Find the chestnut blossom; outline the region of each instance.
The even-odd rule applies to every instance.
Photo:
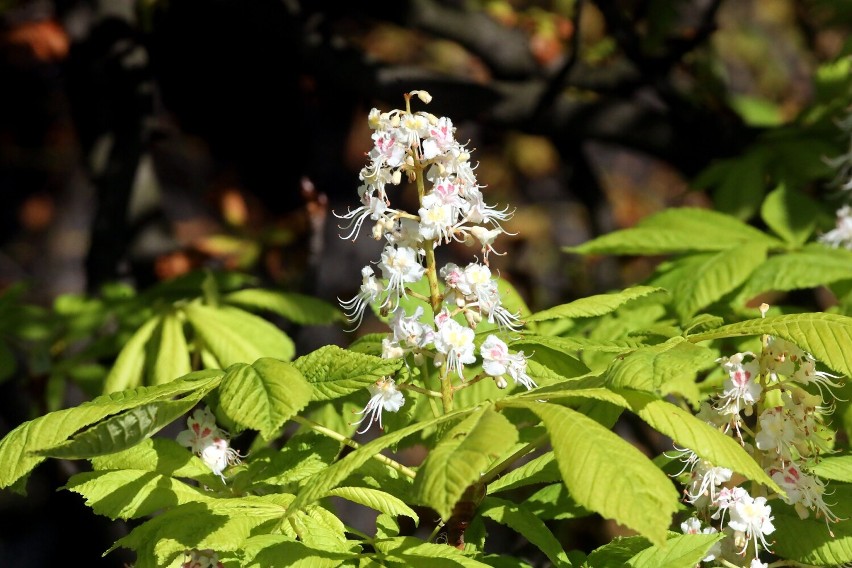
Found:
[[[483,360],[482,368],[485,373],[492,377],[499,378],[506,374],[512,377],[515,382],[522,385],[529,390],[537,386],[533,379],[526,374],[526,358],[522,351],[515,354],[509,353],[507,344],[494,335],[489,335],[480,347],[480,354]]]
[[[760,366],[751,352],[745,352],[723,359],[723,367],[730,377],[724,383],[724,390],[719,399],[717,408],[721,414],[738,414],[743,410],[750,414],[752,407],[758,400],[763,389],[757,380],[760,373]],[[746,357],[751,359],[745,362]]]
[[[378,422],[380,430],[382,427],[382,411],[397,412],[404,404],[405,400],[404,396],[397,388],[394,380],[388,377],[379,380],[367,388],[371,397],[363,410],[356,412],[365,416],[351,425],[356,425],[360,424],[366,420],[367,422],[363,429],[358,431],[359,434],[365,433],[374,422]]]
[[[819,237],[819,241],[828,245],[834,248],[841,248],[852,249],[852,207],[845,205],[836,211],[836,224],[835,228],[823,234]],[[852,188],[852,180],[849,180],[846,185]],[[848,189],[845,185],[843,189]]]
[[[772,523],[771,508],[766,502],[766,498],[762,496],[753,499],[748,495],[729,508],[729,514],[728,527],[744,535],[744,544],[740,553],[744,554],[749,542],[753,543],[755,556],[759,553],[758,543],[766,549],[770,548],[764,537],[773,533],[775,529]]]
[[[223,564],[219,562],[217,553],[212,550],[207,549],[203,550],[198,550],[194,549],[185,553],[190,557],[181,566],[181,568],[224,568]]]
[[[221,478],[225,482],[223,471],[227,466],[239,464],[241,456],[235,449],[230,448],[226,432],[217,427],[213,413],[207,407],[203,409],[196,409],[187,421],[188,429],[178,433],[176,440],[179,444],[189,447],[209,467],[213,473]]]
[[[361,271],[362,277],[362,282],[358,294],[352,299],[345,301],[340,300],[341,305],[344,309],[344,312],[350,323],[355,323],[356,328],[362,321],[364,312],[367,306],[378,299],[383,289],[375,277],[373,269],[366,265]]]
[[[447,364],[447,372],[455,372],[463,379],[463,368],[465,364],[475,363],[476,359],[474,353],[474,342],[475,332],[468,327],[463,326],[451,318],[446,318],[444,322],[439,326],[434,341],[435,349],[441,356],[436,356],[435,360],[436,364]]]
[[[785,491],[786,496],[782,497],[785,503],[793,505],[800,518],[805,520],[809,515],[809,511],[814,510],[817,516],[824,516],[827,522],[836,522],[840,520],[828,507],[823,498],[825,487],[824,483],[817,477],[801,470],[799,466],[792,461],[785,464],[777,464],[767,470],[774,481]]]

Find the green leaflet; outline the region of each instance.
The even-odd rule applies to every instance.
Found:
[[[473,413],[450,430],[429,454],[417,474],[413,487],[415,501],[431,506],[444,520],[449,519],[455,506],[469,486],[479,481],[491,463],[515,443],[518,437],[517,430],[505,417],[486,406]]]
[[[705,347],[692,344],[679,336],[662,344],[640,348],[624,356],[614,359],[604,374],[607,386],[616,389],[627,388],[657,393],[663,395],[675,392],[682,395],[695,406],[701,397],[694,379],[697,373],[712,366],[715,362],[715,353]]]
[[[714,533],[712,534],[689,534],[673,536],[666,541],[664,547],[654,546],[642,550],[628,560],[626,565],[635,568],[680,568],[698,565],[713,545],[724,537],[724,533]]]
[[[415,537],[393,537],[386,539],[376,539],[374,545],[382,560],[388,560],[395,563],[400,563],[404,566],[415,568],[486,568],[488,565],[467,556],[462,552],[453,547],[442,544],[426,543]]]
[[[843,280],[852,280],[852,252],[845,249],[833,249],[821,244],[815,244],[799,251],[789,252],[771,257],[755,269],[738,295],[740,304],[763,292],[815,288]]]
[[[127,342],[119,354],[111,370],[105,380],[104,387],[105,394],[124,390],[130,388],[135,388],[141,384],[145,367],[146,351],[146,346],[160,322],[161,317],[154,317],[145,322],[133,335]]]
[[[650,542],[645,538],[640,536],[632,536],[628,537],[617,537],[608,543],[592,551],[588,556],[588,566],[592,568],[624,568],[632,558],[642,551],[652,546]]]
[[[323,508],[313,504],[293,516],[289,517],[288,522],[300,540],[312,548],[337,552],[347,552],[358,546],[355,542],[347,542],[345,534],[345,526],[336,516]]]
[[[294,365],[271,358],[262,358],[249,365],[242,363],[234,364],[227,369],[219,387],[220,408],[228,418],[243,427],[257,430],[264,438],[269,439],[280,429],[287,420],[306,406],[311,399],[312,389]]]
[[[752,335],[769,334],[789,340],[811,354],[830,368],[847,376],[852,375],[852,361],[847,356],[847,352],[852,342],[852,318],[835,314],[819,313],[785,315],[749,320],[720,327],[713,330],[688,336],[690,343],[722,338]]]
[[[287,513],[288,517],[296,513],[300,508],[326,496],[330,490],[336,487],[363,464],[384,449],[421,430],[455,419],[468,413],[470,409],[446,414],[437,418],[420,422],[382,436],[362,446],[330,466],[320,473],[307,480],[293,502],[289,507]]]
[[[820,213],[820,208],[815,202],[802,192],[793,190],[783,184],[768,194],[761,207],[761,217],[772,230],[790,244],[797,245],[804,244],[813,232]]]
[[[333,345],[328,345],[296,360],[292,363],[313,387],[313,401],[320,401],[336,399],[365,388],[382,377],[394,374],[403,364],[402,359],[387,359],[346,350]]]
[[[511,528],[541,550],[555,566],[571,566],[571,563],[567,557],[559,541],[555,538],[546,524],[530,511],[526,509],[523,505],[492,497],[486,497],[479,511],[481,515]]]
[[[323,325],[342,321],[346,319],[338,309],[330,304],[317,298],[301,294],[260,289],[245,289],[227,294],[222,298],[225,302],[238,305],[245,308],[270,311],[283,317],[290,321],[300,325]]]
[[[53,412],[20,425],[8,434],[0,443],[0,463],[7,464],[0,472],[0,488],[9,486],[23,477],[45,458],[34,453],[55,446],[83,428],[95,423],[106,417],[119,412],[154,402],[167,400],[179,395],[198,390],[211,389],[218,385],[222,371],[202,371],[193,373],[175,381],[153,387],[141,387],[98,397],[77,407]]]
[[[508,473],[490,483],[487,488],[488,495],[498,492],[510,490],[534,484],[556,481],[561,479],[553,453],[549,452],[512,470]]]
[[[812,472],[822,478],[850,483],[852,483],[852,455],[840,455],[824,457],[818,462],[808,467]]]
[[[237,308],[225,306],[221,307],[210,307],[197,302],[193,302],[184,307],[187,318],[206,347],[218,362],[219,367],[226,368],[235,363],[248,363],[264,357],[271,357],[289,361],[295,354],[295,348],[291,339],[277,327],[266,320]]]
[[[415,520],[415,524],[419,524],[419,518],[415,511],[398,498],[386,492],[374,489],[361,487],[339,487],[329,491],[328,495],[335,496],[363,505],[385,514],[394,516],[403,515]]]
[[[824,518],[815,519],[812,512],[808,519],[801,520],[793,508],[777,501],[772,502],[775,532],[771,535],[774,541],[773,551],[782,557],[811,565],[826,566],[837,566],[852,562],[852,505],[852,486],[843,484],[831,484],[824,497],[831,510],[842,519],[840,522],[827,525]]]
[[[295,484],[322,471],[332,463],[340,450],[340,442],[311,431],[299,433],[288,440],[285,446],[279,450],[272,448],[265,448],[252,454],[252,458],[247,464],[247,470],[240,475],[245,477],[249,483],[278,486],[278,490],[291,484]]]
[[[225,499],[212,499],[203,503],[197,501],[180,505],[142,524],[117,541],[110,550],[119,547],[128,548],[137,552],[136,568],[159,568],[167,566],[190,549],[211,549],[224,552],[239,550],[258,527],[265,524],[278,524],[293,496],[279,495]]]
[[[760,465],[731,437],[724,434],[715,428],[673,404],[646,393],[625,390],[617,391],[629,404],[629,408],[653,428],[671,438],[679,446],[691,449],[700,457],[718,466],[729,468],[752,480],[759,482],[776,492],[783,493],[780,487],[768,476]]]
[[[703,262],[695,268],[696,272],[680,280],[673,291],[675,309],[682,322],[686,321],[698,311],[705,308],[742,284],[752,272],[757,267],[766,259],[767,243],[743,243],[737,247],[706,256]]]
[[[572,409],[545,403],[506,400],[503,404],[527,408],[539,416],[546,426],[562,477],[572,496],[578,504],[635,530],[658,545],[665,541],[667,529],[678,506],[679,495],[669,478],[635,447],[595,421]],[[611,458],[618,455],[617,461]]]
[[[158,437],[147,439],[128,449],[120,452],[96,457],[90,460],[95,470],[115,470],[122,469],[148,471],[155,472],[166,476],[181,477],[203,480],[206,485],[213,486],[219,478],[212,473],[209,467],[187,449],[171,439]]]
[[[595,295],[583,298],[542,311],[525,318],[525,322],[534,322],[567,318],[586,318],[600,316],[611,312],[634,299],[665,291],[661,288],[642,286],[636,286],[619,292]]]
[[[699,251],[719,251],[729,249],[748,242],[755,243],[763,243],[768,247],[775,247],[783,245],[780,241],[728,215],[707,209],[687,208],[670,208],[641,220],[635,227],[607,234],[577,246],[564,249],[570,252],[585,254],[662,254]]]
[[[264,534],[250,537],[245,541],[243,549],[245,554],[244,568],[267,568],[271,566],[286,566],[290,568],[336,568],[343,565],[344,561],[359,557],[354,553],[345,553],[314,549],[285,535],[271,534]]]
[[[88,458],[118,452],[129,448],[148,438],[190,410],[206,394],[206,390],[201,389],[178,401],[163,401],[144,404],[107,419],[76,435],[59,445],[38,451],[41,456],[74,459]]]
[[[158,326],[146,346],[146,365],[147,383],[153,385],[165,383],[192,371],[189,356],[189,351],[183,329],[183,324],[177,313],[169,312],[162,317]]]
[[[194,502],[206,502],[214,499],[211,494],[186,484],[171,477],[150,471],[131,469],[85,472],[72,476],[64,488],[82,495],[86,500],[86,505],[92,508],[95,513],[114,519],[140,518],[160,510]]]

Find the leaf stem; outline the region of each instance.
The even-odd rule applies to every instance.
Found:
[[[499,475],[516,461],[522,457],[543,445],[549,438],[548,433],[543,435],[530,442],[495,465],[480,478],[480,483],[486,485],[495,479]]]
[[[345,436],[309,419],[296,415],[291,418],[293,421],[303,425],[315,431],[338,441],[354,449],[358,449],[362,446],[350,438]],[[371,456],[376,460],[393,469],[413,479],[417,476],[415,471],[384,455],[378,453]]]
[[[433,390],[421,388],[411,384],[407,383],[404,383],[397,385],[399,389],[410,390],[430,397],[439,398],[443,397],[442,393]]]

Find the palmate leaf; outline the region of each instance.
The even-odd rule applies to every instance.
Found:
[[[583,298],[533,314],[525,318],[525,322],[534,322],[567,318],[585,318],[594,317],[610,313],[632,300],[653,294],[666,292],[661,288],[646,286],[636,286],[616,293],[603,294],[595,295]]]
[[[473,413],[449,431],[429,454],[417,474],[413,488],[415,501],[431,506],[444,520],[449,519],[456,504],[470,485],[478,481],[491,463],[515,443],[518,437],[517,429],[504,417],[486,406]]]
[[[328,345],[296,360],[292,363],[313,387],[313,401],[331,400],[342,397],[365,388],[382,377],[395,373],[403,364],[402,359],[384,359],[375,356],[349,351],[333,345]]]
[[[833,513],[840,517],[841,521],[827,526],[824,518],[814,518],[813,513],[806,519],[802,520],[792,507],[776,502],[772,503],[775,531],[772,535],[773,541],[773,551],[781,557],[811,565],[824,566],[840,566],[852,562],[852,505],[852,486],[843,484],[832,484],[824,497]]]
[[[198,371],[175,381],[153,387],[141,387],[98,397],[77,407],[53,412],[20,425],[8,434],[0,443],[0,463],[6,464],[0,471],[0,488],[9,486],[23,477],[45,458],[35,452],[56,446],[80,430],[116,413],[154,402],[168,400],[174,397],[198,390],[211,389],[218,385],[222,371]]]
[[[56,446],[37,451],[41,456],[74,459],[90,458],[125,450],[148,438],[191,409],[206,393],[206,389],[201,389],[177,401],[162,401],[146,404],[136,407],[103,421]]]
[[[186,484],[174,478],[150,471],[133,469],[85,472],[72,476],[64,488],[81,495],[86,499],[86,505],[92,508],[95,513],[114,519],[140,518],[158,511],[193,502],[206,502],[214,499],[211,494]]]
[[[328,496],[336,496],[365,506],[385,514],[393,516],[403,515],[413,519],[416,526],[419,522],[419,518],[415,511],[408,506],[400,499],[386,492],[374,489],[362,487],[339,487],[329,491]]]
[[[705,256],[703,262],[696,267],[696,272],[690,277],[681,279],[673,290],[675,310],[682,321],[686,321],[698,311],[708,306],[736,288],[745,281],[755,268],[765,260],[767,251],[767,243],[743,243],[738,247]]]
[[[159,568],[167,566],[190,549],[210,549],[222,552],[239,550],[259,526],[266,524],[278,524],[293,496],[279,495],[256,496],[226,499],[214,499],[204,502],[195,501],[178,506],[144,523],[116,542],[110,550],[121,547],[137,551],[136,568]]]
[[[847,376],[852,376],[852,360],[847,356],[849,347],[852,343],[852,318],[835,314],[817,313],[805,313],[770,317],[745,321],[720,327],[713,330],[688,336],[690,343],[722,338],[753,335],[769,334],[789,340],[811,354],[830,368]]]
[[[678,506],[679,494],[669,478],[635,447],[595,421],[572,409],[553,404],[505,400],[502,404],[528,408],[540,417],[548,431],[560,471],[573,499],[582,506],[635,530],[656,544],[662,544],[666,538],[667,529]]]
[[[271,357],[289,361],[295,354],[295,347],[291,339],[280,329],[266,320],[240,309],[228,306],[214,307],[204,305],[199,302],[193,302],[184,307],[188,320],[211,354],[216,358],[219,367],[226,368],[235,363],[249,363],[264,357]]]
[[[309,296],[301,294],[260,289],[246,289],[227,294],[223,297],[223,301],[249,309],[270,311],[281,316],[294,323],[301,325],[320,325],[343,321],[346,319],[338,309],[325,301]]]
[[[312,389],[299,371],[294,365],[273,358],[262,358],[249,365],[238,362],[227,369],[219,387],[220,409],[228,418],[241,426],[257,430],[264,438],[269,439],[280,429],[287,420],[306,406],[311,399]]]
[[[521,504],[517,504],[510,501],[486,496],[479,510],[480,514],[499,523],[507,526],[525,538],[532,544],[541,550],[555,566],[572,566],[561,545],[544,522]]]

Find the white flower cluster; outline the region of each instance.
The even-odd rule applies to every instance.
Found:
[[[209,549],[201,550],[194,549],[187,552],[188,559],[181,565],[181,568],[224,568],[224,564],[219,561],[217,553]]]
[[[373,144],[369,164],[360,171],[360,206],[337,217],[347,220],[345,239],[355,239],[366,222],[372,223],[372,237],[385,242],[376,270],[371,266],[363,267],[361,288],[354,298],[340,302],[350,321],[358,327],[368,306],[375,305],[389,317],[391,331],[383,342],[383,358],[411,357],[410,361],[418,363],[429,357],[440,368],[442,380],[450,380],[451,375],[465,381],[464,366],[476,363],[474,329],[482,319],[511,331],[519,327],[518,317],[503,306],[497,283],[489,267],[489,254],[499,254],[492,245],[497,237],[505,232],[500,224],[511,217],[509,210],[486,205],[465,145],[457,142],[452,120],[425,112],[411,112],[409,106],[412,95],[427,103],[432,99],[425,91],[413,91],[406,96],[407,109],[382,112],[374,108],[369,115]],[[484,371],[502,387],[507,386],[504,374],[528,388],[536,386],[526,372],[526,358],[523,353],[511,354],[503,341],[491,334],[480,349]],[[393,380],[383,378],[370,389],[372,397],[363,411],[368,428],[375,420],[381,424],[381,410],[396,412],[405,402]],[[449,263],[439,269],[435,266],[434,248],[454,242],[478,247],[482,258],[463,267]],[[410,286],[426,278],[430,281],[430,298],[420,297],[432,306],[435,317],[427,317],[422,307],[408,315],[400,301],[411,295]],[[416,185],[419,206],[416,214],[391,207],[389,188],[405,183]]]
[[[225,482],[225,478],[222,472],[228,466],[240,463],[241,454],[229,446],[228,435],[216,425],[213,413],[207,407],[203,409],[196,409],[187,421],[187,429],[177,434],[176,441],[180,444],[189,448],[192,452],[199,456],[208,467]]]
[[[828,402],[836,376],[817,370],[814,357],[790,342],[773,336],[764,336],[761,353],[742,352],[719,360],[728,377],[713,403],[704,403],[698,416],[726,433],[735,437],[785,492],[781,499],[794,508],[803,520],[813,513],[831,523],[839,520],[823,499],[826,489],[824,482],[808,469],[823,453],[831,451],[829,435],[821,417],[833,409],[833,401]],[[775,531],[769,495],[754,496],[733,482],[735,472],[702,459],[689,449],[681,449],[680,458],[686,463],[679,474],[689,473],[684,499],[695,507],[698,514],[682,524],[683,533],[706,533],[721,530],[730,537],[717,544],[704,560],[724,559],[728,565],[742,561],[743,557],[751,559],[751,566],[766,566],[759,561],[760,550],[770,548],[766,538]],[[809,393],[803,386],[814,385],[819,394]],[[747,423],[746,418],[755,415],[755,419]],[[761,307],[764,314],[768,306]]]

